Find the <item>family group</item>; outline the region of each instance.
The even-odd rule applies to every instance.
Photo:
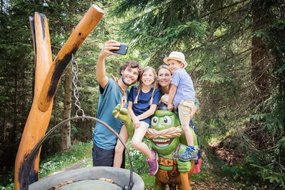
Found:
[[[143,69],[137,61],[126,61],[119,70],[120,78],[117,80],[107,76],[106,69],[106,58],[111,55],[117,55],[113,51],[119,49],[120,43],[114,40],[110,40],[105,42],[104,46],[99,54],[96,66],[96,78],[98,82],[100,95],[98,105],[97,118],[106,123],[119,133],[125,143],[128,138],[128,133],[126,128],[121,121],[112,115],[112,112],[116,106],[122,102],[122,98],[126,98],[126,105],[123,105],[127,108],[133,122],[134,134],[131,138],[131,143],[133,147],[145,155],[149,168],[150,175],[155,175],[158,169],[157,153],[149,148],[143,141],[143,139],[150,125],[151,117],[158,108],[177,112],[187,143],[187,148],[185,152],[179,155],[178,159],[182,161],[197,160],[198,148],[194,146],[193,136],[190,130],[189,125],[198,107],[193,82],[190,76],[186,71],[187,64],[184,54],[178,51],[171,52],[168,57],[163,58],[163,63],[156,71],[153,67],[147,66]],[[101,123],[96,123],[93,135],[93,148],[92,153],[94,166],[103,166],[124,167],[124,147],[120,141],[106,128]]]

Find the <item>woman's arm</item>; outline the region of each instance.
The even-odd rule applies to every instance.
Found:
[[[168,94],[164,94],[161,98],[161,100],[160,101],[165,104],[167,105],[168,103],[169,95]]]
[[[142,114],[136,117],[140,120],[142,120],[151,116],[152,115],[153,115],[156,110],[157,106],[156,104],[152,104],[148,110]]]
[[[171,111],[172,111],[173,107],[173,100],[176,93],[177,87],[176,86],[172,84],[169,91],[168,102],[168,110]]]

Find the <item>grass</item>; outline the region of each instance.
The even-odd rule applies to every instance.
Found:
[[[144,173],[146,174],[142,174],[141,176],[144,182],[145,188],[148,189],[154,186],[155,178],[154,176],[150,176],[149,173]]]
[[[76,144],[70,149],[66,151],[58,153],[55,154],[42,161],[40,165],[40,173],[39,171],[40,178],[47,176],[50,174],[63,169],[71,165],[76,163],[81,160],[86,159],[90,159],[92,156],[92,142],[86,143],[78,142],[80,143]],[[90,163],[85,167],[93,165]]]

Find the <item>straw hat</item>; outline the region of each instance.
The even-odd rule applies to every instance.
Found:
[[[188,67],[187,66],[187,62],[185,61],[185,57],[183,53],[181,52],[174,51],[170,53],[168,57],[165,57],[163,60],[165,64],[166,62],[167,66],[170,59],[179,61],[184,64],[184,68]]]

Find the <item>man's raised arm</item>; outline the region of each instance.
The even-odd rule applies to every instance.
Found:
[[[112,55],[117,55],[109,50],[114,50],[119,49],[119,47],[120,43],[114,40],[110,40],[106,42],[105,43],[100,53],[99,54],[96,66],[96,78],[100,86],[104,89],[108,82],[108,77],[106,76],[106,72],[105,61],[107,56]]]

